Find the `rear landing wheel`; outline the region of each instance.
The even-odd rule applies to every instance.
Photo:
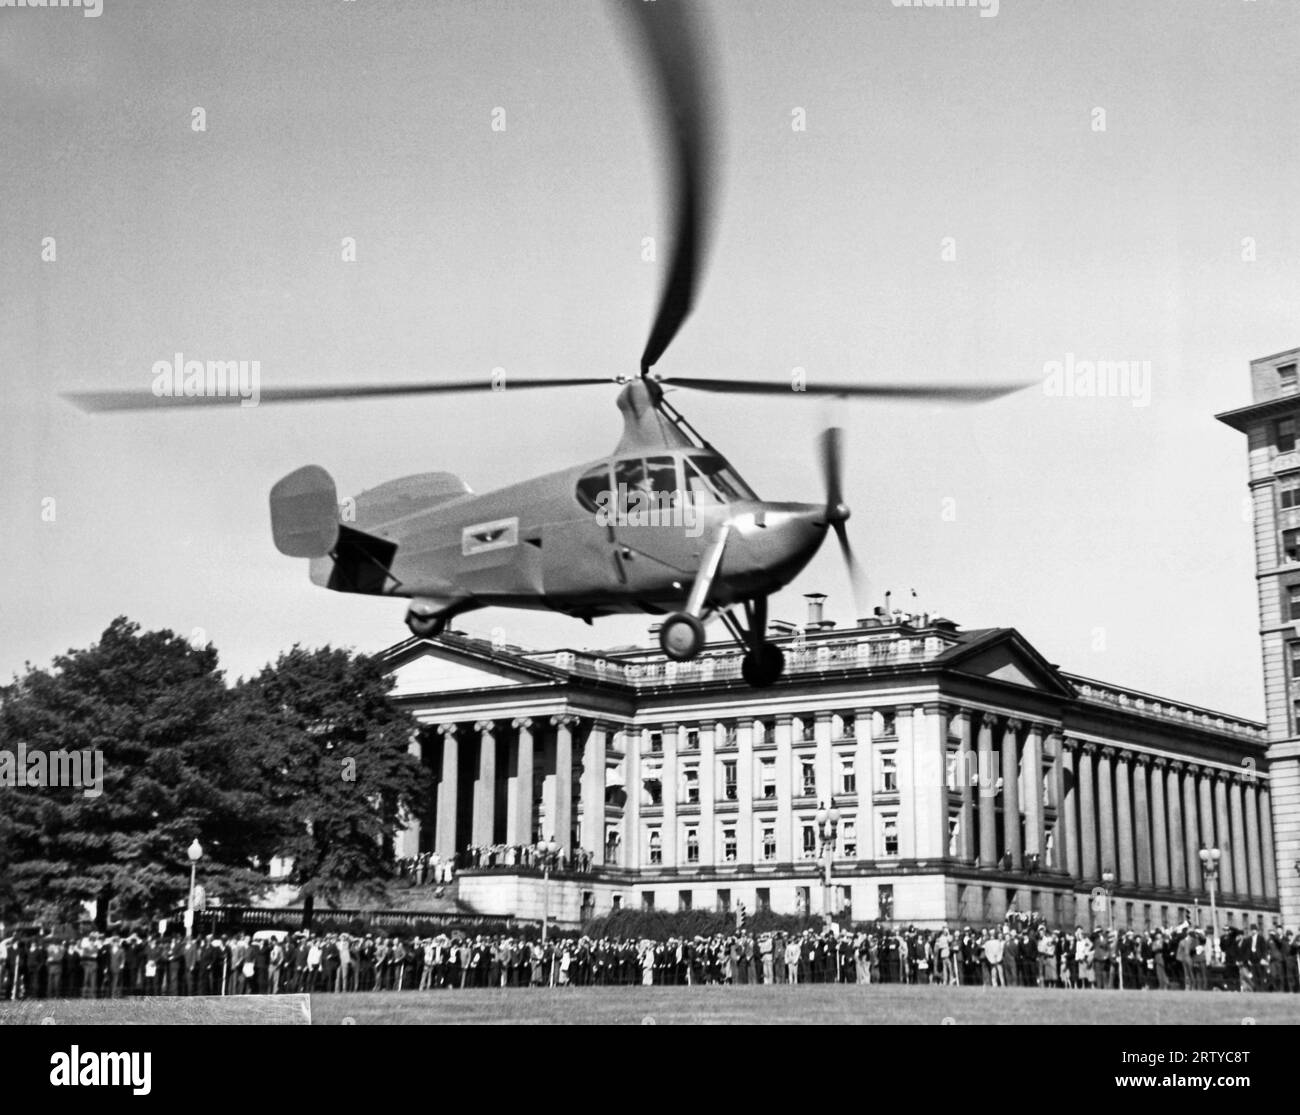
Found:
[[[695,658],[703,648],[706,639],[704,626],[699,619],[686,613],[679,612],[669,615],[663,622],[659,631],[661,647],[666,656],[674,660],[683,661]]]
[[[784,654],[780,648],[768,643],[764,643],[755,651],[751,651],[744,656],[741,669],[742,677],[753,688],[767,688],[776,682],[783,673],[785,662]]]
[[[408,611],[406,618],[406,623],[412,634],[419,638],[432,638],[441,634],[446,625],[446,618],[437,615],[421,616],[414,612]]]

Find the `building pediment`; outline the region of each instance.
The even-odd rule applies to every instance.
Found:
[[[1000,629],[977,634],[967,642],[960,644],[941,656],[944,666],[960,672],[1020,686],[1063,697],[1074,696],[1074,690],[1055,667],[1044,658],[1014,629]]]
[[[392,695],[398,697],[478,689],[519,687],[554,681],[554,672],[542,666],[522,661],[507,652],[495,650],[481,640],[411,640],[389,651],[388,671],[393,680]]]

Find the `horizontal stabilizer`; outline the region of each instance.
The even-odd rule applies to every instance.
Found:
[[[317,558],[330,554],[339,536],[339,508],[336,487],[328,472],[315,465],[298,469],[275,484],[270,493],[270,502],[273,536],[277,549],[288,557]]]

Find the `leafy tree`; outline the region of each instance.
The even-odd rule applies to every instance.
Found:
[[[245,715],[237,725],[230,716],[230,698],[212,645],[197,649],[168,630],[141,633],[139,625],[119,616],[94,645],[56,657],[50,669],[32,668],[0,692],[0,749],[13,754],[78,750],[102,757],[102,794],[87,794],[84,787],[0,787],[6,821],[0,899],[8,888],[11,902],[32,912],[42,908],[74,921],[83,902],[94,902],[101,927],[108,921],[110,902],[117,918],[152,916],[182,903],[190,885],[186,847],[197,837],[206,851],[200,868],[205,884],[230,899],[241,900],[266,882],[252,866],[274,850],[278,828],[258,768],[249,760],[251,724]]]
[[[258,755],[269,795],[284,825],[279,853],[293,860],[289,882],[303,888],[305,925],[310,923],[316,896],[334,903],[351,891],[382,898],[394,871],[389,849],[407,814],[413,813],[429,787],[427,772],[408,749],[418,724],[388,697],[393,682],[375,658],[328,647],[312,651],[296,646],[256,676],[237,687],[237,716],[246,716],[258,729]]]

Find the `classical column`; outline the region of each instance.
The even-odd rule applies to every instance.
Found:
[[[959,855],[963,861],[972,862],[976,856],[974,793],[972,778],[977,776],[977,758],[972,749],[971,711],[959,708],[954,715],[954,721],[960,742],[957,760],[957,775],[961,801],[959,819]]]
[[[474,844],[478,846],[488,846],[493,844],[493,834],[495,819],[495,791],[496,753],[494,723],[489,720],[475,722],[474,728],[479,734],[479,765],[473,801],[472,831]]]
[[[573,731],[580,719],[574,715],[565,714],[551,717],[556,729],[555,831],[554,838],[562,849],[571,855],[573,851],[572,809],[573,775]]]
[[[980,717],[978,739],[979,841],[979,867],[993,867],[997,865],[995,800],[996,792],[996,776],[993,757],[992,736],[996,718],[991,714],[985,713]]]
[[[1018,734],[1023,725],[1019,719],[1009,719],[1004,724],[1001,742],[1003,793],[1003,840],[1004,854],[1010,857],[1011,868],[1018,871],[1023,865],[1020,815]]]
[[[507,843],[511,845],[529,845],[533,843],[534,823],[533,817],[534,799],[534,742],[532,732],[533,719],[525,717],[512,720],[512,726],[517,732],[516,774],[513,785],[514,794],[509,803]]]
[[[457,796],[459,772],[458,763],[458,741],[456,724],[442,724],[437,727],[443,738],[443,753],[435,839],[437,852],[444,861],[453,861],[459,850],[456,845],[457,813]]]
[[[1184,890],[1188,888],[1186,844],[1184,834],[1184,802],[1183,775],[1185,764],[1177,759],[1169,762],[1165,780],[1168,815],[1170,872],[1169,884],[1173,890]]]
[[[1263,857],[1263,873],[1265,898],[1274,899],[1278,897],[1278,888],[1270,797],[1272,793],[1267,782],[1259,784],[1258,795],[1259,822],[1261,827],[1261,842]]]
[[[1249,860],[1250,895],[1254,898],[1263,898],[1267,896],[1264,880],[1261,835],[1258,812],[1257,777],[1251,771],[1243,788]]]
[[[1118,881],[1123,885],[1133,885],[1137,879],[1134,844],[1134,834],[1130,782],[1130,765],[1132,754],[1118,750],[1115,759],[1115,794],[1117,837],[1119,860],[1117,867]]]
[[[1231,827],[1231,854],[1233,862],[1233,875],[1236,883],[1237,893],[1244,895],[1251,893],[1251,884],[1247,856],[1248,849],[1243,810],[1243,790],[1240,775],[1225,775],[1225,791],[1229,804]]]
[[[775,719],[777,813],[776,818],[776,851],[778,863],[790,863],[794,858],[792,799],[792,787],[797,774],[793,769],[793,755],[791,742],[792,718],[789,714],[780,714]]]
[[[1166,817],[1167,795],[1167,760],[1163,757],[1155,757],[1151,771],[1151,793],[1154,872],[1154,883],[1157,888],[1166,889],[1170,888],[1170,875]]]
[[[661,843],[663,868],[677,868],[682,864],[678,857],[677,826],[677,808],[679,796],[679,769],[678,756],[680,727],[674,724],[662,726],[663,750],[662,777],[661,784],[662,818]]]
[[[409,858],[419,855],[420,849],[421,822],[419,816],[403,813],[404,824],[396,843],[396,853],[398,857]],[[418,761],[422,763],[423,749],[419,729],[416,729],[408,745],[408,753]]]
[[[874,789],[875,761],[873,752],[874,724],[873,710],[866,708],[856,708],[855,713],[855,733],[858,746],[857,759],[859,807],[857,817],[858,856],[860,860],[873,861],[876,857],[875,832],[875,818],[872,806]]]
[[[700,746],[699,787],[700,805],[699,850],[701,865],[710,866],[717,864],[721,857],[715,852],[716,838],[716,793],[715,788],[716,746],[725,728],[718,722],[705,722],[700,725]]]
[[[1205,848],[1218,847],[1222,840],[1216,832],[1216,819],[1214,805],[1214,781],[1213,772],[1208,768],[1201,767],[1198,771],[1199,822],[1200,846]],[[1224,876],[1221,863],[1218,888],[1223,889]],[[1203,874],[1198,871],[1197,877],[1203,888],[1205,885]]]
[[[582,810],[580,845],[594,855],[594,862],[602,862],[605,839],[605,816],[606,772],[609,725],[601,721],[592,721],[584,745],[581,800]]]
[[[1201,847],[1213,842],[1213,829],[1206,830],[1202,818],[1208,815],[1208,786],[1201,777],[1201,768],[1188,763],[1184,780],[1184,818],[1188,889],[1198,892],[1204,888],[1199,853]]]
[[[1112,775],[1112,762],[1116,753],[1114,748],[1102,746],[1099,752],[1097,775],[1098,791],[1098,825],[1100,833],[1100,867],[1102,871],[1109,870],[1119,872],[1115,840],[1115,814]]]
[[[755,854],[754,839],[753,803],[756,794],[753,755],[753,721],[750,717],[738,720],[736,729],[737,749],[736,757],[737,771],[737,857],[740,864],[754,864],[759,857]]]
[[[1148,780],[1150,773],[1150,757],[1145,755],[1134,756],[1132,772],[1133,778],[1134,818],[1137,879],[1140,888],[1150,888],[1153,882],[1151,826],[1151,812],[1148,795]]]
[[[1081,850],[1081,878],[1089,881],[1099,879],[1097,807],[1093,757],[1097,750],[1096,745],[1089,743],[1082,743],[1078,750],[1077,765],[1079,776],[1080,842]]]
[[[832,713],[828,711],[820,711],[815,714],[814,725],[815,755],[815,767],[818,799],[828,808],[832,806],[835,793],[833,762],[832,733]]]
[[[1080,758],[1077,741],[1061,736],[1059,743],[1061,770],[1061,792],[1058,798],[1058,815],[1063,815],[1064,821],[1065,854],[1063,864],[1071,878],[1083,878],[1083,870],[1078,819],[1079,797],[1079,774]]]
[[[1233,836],[1229,818],[1227,798],[1227,778],[1223,772],[1217,770],[1210,773],[1213,783],[1214,814],[1217,845],[1222,853],[1219,863],[1219,882],[1221,891],[1224,895],[1237,893],[1233,859]]]
[[[648,731],[629,726],[625,734],[625,755],[626,801],[624,807],[622,859],[622,865],[632,869],[639,869],[644,862],[643,838],[641,814],[644,778],[641,766],[641,758],[647,746]]]
[[[1042,763],[1042,744],[1043,728],[1040,724],[1030,723],[1026,737],[1024,761],[1025,825],[1026,855],[1037,855],[1041,866],[1046,866],[1044,861],[1045,843]]]
[[[939,703],[928,703],[913,710],[912,724],[913,812],[916,835],[913,855],[924,859],[945,858],[948,846],[948,792],[946,782],[947,718],[945,709]]]
[[[918,825],[921,819],[916,810],[916,779],[914,767],[918,730],[922,710],[909,706],[901,706],[894,709],[897,746],[896,755],[899,798],[898,820],[899,858],[909,859],[917,857],[918,837],[925,841],[925,832],[918,833]]]

